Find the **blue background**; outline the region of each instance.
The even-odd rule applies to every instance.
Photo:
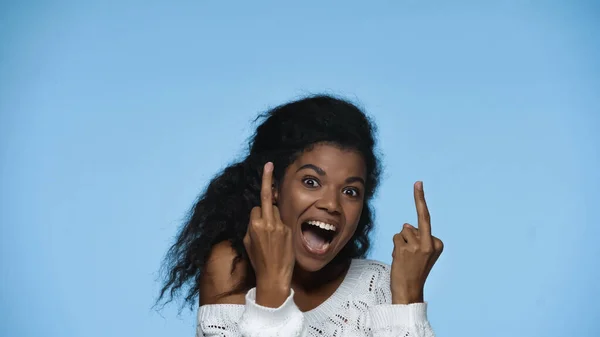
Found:
[[[417,220],[412,199],[412,182],[423,179],[432,215],[434,234],[444,240],[447,248],[430,276],[426,290],[430,319],[439,336],[600,336],[599,272],[600,138],[600,4],[588,1],[361,1],[282,1],[107,1],[1,2],[0,13],[0,263],[0,336],[92,337],[121,336],[194,336],[195,312],[177,313],[177,303],[158,313],[151,308],[160,284],[156,283],[160,261],[194,199],[216,172],[241,155],[256,114],[285,101],[318,91],[342,95],[362,105],[379,123],[380,147],[385,156],[386,175],[376,202],[378,213],[372,258],[391,263],[392,236],[404,223]]]

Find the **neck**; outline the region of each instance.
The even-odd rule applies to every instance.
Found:
[[[323,268],[317,271],[307,271],[305,270],[297,264],[295,265],[294,272],[292,279],[292,286],[296,289],[301,289],[306,291],[320,288],[320,287],[344,276],[350,265],[350,260],[346,261],[340,262],[331,262]]]

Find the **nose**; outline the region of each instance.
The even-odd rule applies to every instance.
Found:
[[[341,207],[339,197],[339,193],[333,189],[326,189],[316,204],[316,207],[329,213],[336,214],[341,214]]]

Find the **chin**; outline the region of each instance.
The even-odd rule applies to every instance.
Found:
[[[296,265],[302,270],[308,272],[317,272],[321,270],[329,264],[333,258],[329,259],[318,259],[312,258],[305,256],[301,255],[296,255]]]

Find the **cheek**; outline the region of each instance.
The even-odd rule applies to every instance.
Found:
[[[349,238],[353,236],[357,228],[362,212],[363,204],[358,205],[354,204],[351,204],[346,207],[345,208],[344,212],[345,214],[346,226],[344,235]]]
[[[345,229],[344,238],[345,241],[349,240],[355,233],[357,228],[357,224],[352,224],[351,226],[347,226]]]
[[[279,208],[279,213],[284,224],[288,226],[292,226],[296,223],[298,216],[298,197],[288,194],[282,194],[278,201],[277,205]]]
[[[341,239],[337,247],[338,251],[342,249],[349,243],[355,234],[357,229],[358,225],[357,223],[347,223],[346,227],[344,230],[344,232],[340,238]]]
[[[344,209],[345,214],[346,218],[347,224],[353,226],[353,228],[356,228],[361,216],[364,204],[365,203],[360,203],[352,202],[354,203],[349,203]]]
[[[278,202],[278,206],[280,210],[281,218],[285,225],[291,226],[295,224],[302,213],[305,208],[306,210],[306,205],[310,205],[305,195],[297,190],[291,189],[286,190],[292,193],[281,193]]]
[[[281,200],[278,204],[281,219],[284,224],[290,226],[293,224],[292,216],[293,212],[288,201],[287,203],[285,200]]]

